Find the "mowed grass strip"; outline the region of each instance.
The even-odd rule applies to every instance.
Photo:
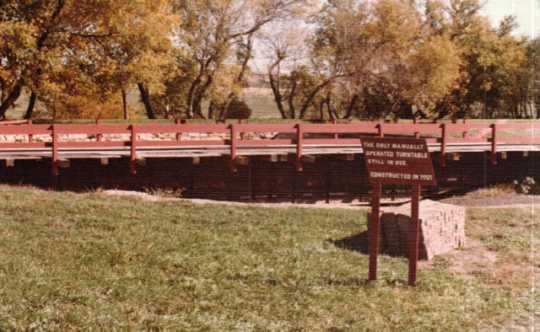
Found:
[[[366,231],[366,214],[360,211],[342,210],[244,208],[221,206],[197,206],[188,204],[147,202],[128,198],[113,198],[90,194],[55,193],[31,189],[0,188],[0,330],[19,329],[65,330],[70,329],[160,329],[222,331],[230,330],[265,331],[416,330],[473,330],[487,322],[499,323],[502,317],[525,312],[527,304],[513,296],[509,290],[496,288],[474,279],[463,279],[448,272],[444,263],[420,270],[418,288],[406,287],[407,260],[399,258],[380,257],[380,282],[366,284],[368,257],[364,253],[336,246],[334,242]]]

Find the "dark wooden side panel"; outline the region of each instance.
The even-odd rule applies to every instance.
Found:
[[[365,175],[364,163],[361,155],[349,156],[324,156],[303,160],[303,171],[297,171],[295,155],[277,158],[263,157],[243,158],[237,162],[236,172],[231,172],[228,158],[222,157],[193,159],[189,158],[149,159],[138,161],[136,176],[129,173],[130,158],[102,160],[96,159],[83,159],[60,163],[59,176],[55,177],[51,176],[51,164],[49,160],[17,160],[13,167],[8,167],[5,161],[0,161],[0,183],[31,185],[46,188],[54,188],[64,190],[113,189],[136,190],[151,190],[155,189],[181,191],[184,197],[207,198],[225,200],[298,201],[320,199],[339,199],[345,201],[357,198],[367,199],[370,188]],[[450,154],[446,156],[446,166],[442,168],[438,157],[434,156],[434,166],[438,180],[438,187],[432,191],[447,189],[465,191],[500,182],[509,182],[529,176],[540,177],[540,153],[531,153],[513,152],[499,155],[498,164],[492,164],[489,152],[484,153],[467,153],[459,156]],[[385,196],[399,192],[400,188],[389,186],[385,188]]]

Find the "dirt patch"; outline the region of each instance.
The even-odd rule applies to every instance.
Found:
[[[540,281],[540,267],[535,258],[535,249],[538,245],[538,240],[536,236],[539,225],[533,206],[524,205],[528,208],[503,209],[489,212],[484,209],[472,209],[468,211],[468,223],[466,228],[467,240],[464,248],[441,256],[449,263],[449,271],[468,278],[479,278],[486,284],[505,288],[517,295],[524,290],[530,290],[536,282]]]
[[[167,197],[156,195],[154,195],[142,192],[135,191],[115,190],[107,190],[103,191],[98,191],[98,193],[108,196],[128,197],[140,199],[146,201],[154,202],[175,201],[182,201],[181,199],[172,197]]]
[[[441,202],[446,203],[469,207],[494,207],[513,206],[518,205],[523,207],[540,204],[540,195],[528,195],[513,193],[505,193],[494,196],[483,196],[473,193],[462,196],[457,196],[443,199]]]
[[[306,208],[331,209],[337,208],[366,210],[370,208],[370,202],[357,200],[349,202],[335,201],[327,202],[323,200],[308,201],[297,203],[292,203],[288,200],[269,203],[263,202],[250,202],[248,203],[242,202],[202,199],[188,199],[150,194],[145,192],[118,190],[106,190],[99,193],[110,196],[114,196],[133,197],[152,202],[167,201],[187,202],[195,204],[211,204],[237,206],[249,206],[271,208],[289,208],[293,207]],[[473,195],[457,196],[440,200],[438,202],[468,207],[497,208],[529,208],[540,205],[540,196],[516,194],[509,193],[497,196],[479,197]],[[381,199],[381,206],[398,206],[411,202],[407,197],[402,199]]]
[[[465,248],[439,257],[447,264],[449,271],[463,278],[476,280],[487,286],[508,292],[512,297],[521,299],[525,303],[529,303],[529,311],[517,312],[509,316],[502,317],[497,321],[498,325],[488,327],[479,330],[484,331],[500,330],[505,331],[535,331],[540,330],[540,314],[538,307],[538,289],[540,285],[540,266],[537,255],[539,246],[538,238],[540,222],[535,212],[535,205],[524,204],[525,208],[503,209],[491,212],[483,208],[469,209],[467,233],[468,238]]]
[[[452,273],[457,274],[467,279],[472,279],[480,274],[493,269],[496,268],[497,253],[488,249],[481,241],[474,239],[468,238],[464,248],[439,256],[441,258],[445,259],[449,264],[449,269]],[[430,263],[426,261],[426,265],[430,265]]]
[[[229,201],[222,201],[202,199],[185,199],[181,198],[167,197],[134,191],[112,190],[106,190],[98,192],[104,195],[111,196],[131,197],[153,202],[183,202],[204,205],[222,205],[242,207],[252,207],[275,208],[306,208],[329,209],[343,208],[344,209],[353,209],[364,210],[369,209],[369,203],[364,204],[356,203],[344,203],[332,202],[328,203],[322,202],[317,202],[308,204],[304,203],[276,202],[278,203],[248,203]]]

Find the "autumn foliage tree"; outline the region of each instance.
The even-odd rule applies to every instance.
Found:
[[[279,19],[285,19],[295,11],[301,9],[306,0],[218,0],[214,1],[198,0],[172,0],[174,13],[180,17],[180,22],[174,31],[176,69],[165,82],[165,90],[161,93],[154,93],[152,97],[159,113],[168,116],[195,118],[224,118],[231,102],[238,99],[245,84],[245,79],[250,69],[249,64],[253,57],[254,40],[262,27]]]
[[[530,63],[527,59],[527,42],[510,34],[514,27],[510,18],[505,19],[499,27],[492,27],[480,11],[481,5],[478,0],[424,1],[384,0],[372,1],[350,0],[326,1],[321,11],[311,18],[313,32],[304,44],[296,42],[284,43],[282,32],[268,40],[274,51],[268,66],[268,75],[276,104],[283,118],[303,117],[308,113],[327,119],[359,117],[364,118],[413,118],[420,117],[433,119],[472,116],[481,108],[484,116],[518,116],[524,108],[526,114],[532,114],[529,89]],[[290,55],[306,45],[310,49],[305,60],[292,64]],[[316,94],[309,99],[308,112],[294,112],[295,108],[302,107],[304,96],[315,90]],[[309,72],[311,82],[303,85],[297,78],[304,80]],[[320,90],[315,82],[324,84]]]
[[[474,117],[532,117],[537,114],[538,44],[513,35],[515,24],[512,18],[505,18],[499,26],[493,27],[482,14],[480,0],[137,0],[41,0],[0,0],[0,119],[17,103],[26,103],[26,117],[31,119],[37,104],[44,107],[49,116],[67,118],[128,117],[135,112],[128,103],[128,96],[139,96],[139,107],[148,118],[194,118],[224,120],[237,105],[247,111],[244,95],[250,78],[255,68],[264,74],[280,117],[287,119],[350,119],[354,117],[372,119],[426,118],[431,119]]]
[[[448,116],[452,118],[472,116],[492,117],[497,115],[502,116],[516,116],[514,110],[522,105],[529,104],[522,87],[528,84],[522,81],[527,79],[527,41],[523,38],[515,37],[511,34],[515,27],[515,23],[512,17],[505,18],[498,27],[492,27],[485,16],[481,16],[481,3],[476,0],[451,0],[447,6],[438,1],[429,1],[427,9],[433,32],[438,35],[448,36],[456,48],[461,59],[459,78],[456,85],[437,106],[437,118]]]
[[[162,56],[170,46],[169,34],[175,19],[169,12],[165,1],[146,0],[134,2],[126,0],[83,1],[67,0],[18,1],[3,1],[0,6],[0,86],[2,93],[0,107],[0,116],[4,116],[7,111],[19,98],[25,88],[30,94],[27,117],[31,116],[37,98],[50,105],[69,104],[69,98],[105,101],[132,81],[157,83],[161,81],[159,68],[164,61]]]
[[[310,102],[315,101],[317,93],[324,95],[320,101],[307,106],[323,117],[323,108],[328,109],[328,118],[351,117],[362,107],[364,117],[379,117],[398,112],[405,105],[413,106],[424,110],[433,108],[434,104],[445,96],[453,86],[458,77],[460,60],[455,47],[447,36],[437,36],[430,33],[429,27],[424,24],[425,19],[413,1],[381,0],[373,3],[360,1],[341,0],[328,2],[317,17],[317,28],[311,41],[309,61],[313,77],[318,83],[311,82],[302,87],[295,78],[299,69],[305,68],[304,63],[279,79],[274,73],[288,56],[284,50],[276,50],[275,61],[269,66],[269,78],[276,97],[276,91],[285,91],[275,99],[278,106],[282,99],[302,99],[301,95],[308,94]],[[307,111],[305,103],[299,103],[304,105],[298,117],[305,118]],[[277,85],[285,79],[289,84]],[[350,88],[343,90],[344,85]]]

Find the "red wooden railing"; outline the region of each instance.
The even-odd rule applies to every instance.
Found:
[[[367,122],[344,124],[222,124],[186,124],[180,123],[166,124],[66,124],[42,125],[29,122],[0,126],[0,136],[18,136],[19,142],[0,142],[0,150],[39,149],[51,149],[52,165],[53,174],[58,175],[61,149],[91,149],[130,148],[131,172],[136,173],[137,150],[142,148],[159,147],[202,147],[217,146],[229,148],[232,170],[240,148],[248,147],[257,148],[284,146],[294,146],[296,153],[296,162],[298,169],[302,169],[302,156],[307,146],[360,146],[362,135],[391,136],[406,136],[426,139],[430,145],[440,145],[440,163],[444,168],[448,144],[485,144],[490,146],[491,160],[496,164],[498,148],[501,144],[540,144],[540,122],[520,123],[501,123],[481,124],[477,123],[441,124],[402,124]],[[145,134],[160,135],[168,134],[171,138],[154,140],[141,137]],[[76,141],[67,135],[86,135],[87,141]],[[189,134],[209,134],[208,138],[189,138]],[[272,133],[272,135],[254,137],[249,133]],[[107,135],[122,135],[114,139],[106,139]],[[188,134],[188,138],[183,138],[181,134]],[[36,136],[45,136],[37,141]],[[21,140],[19,136],[27,138]]]
[[[3,120],[5,121],[0,121],[0,125],[14,125],[27,124],[31,124],[31,120]]]

